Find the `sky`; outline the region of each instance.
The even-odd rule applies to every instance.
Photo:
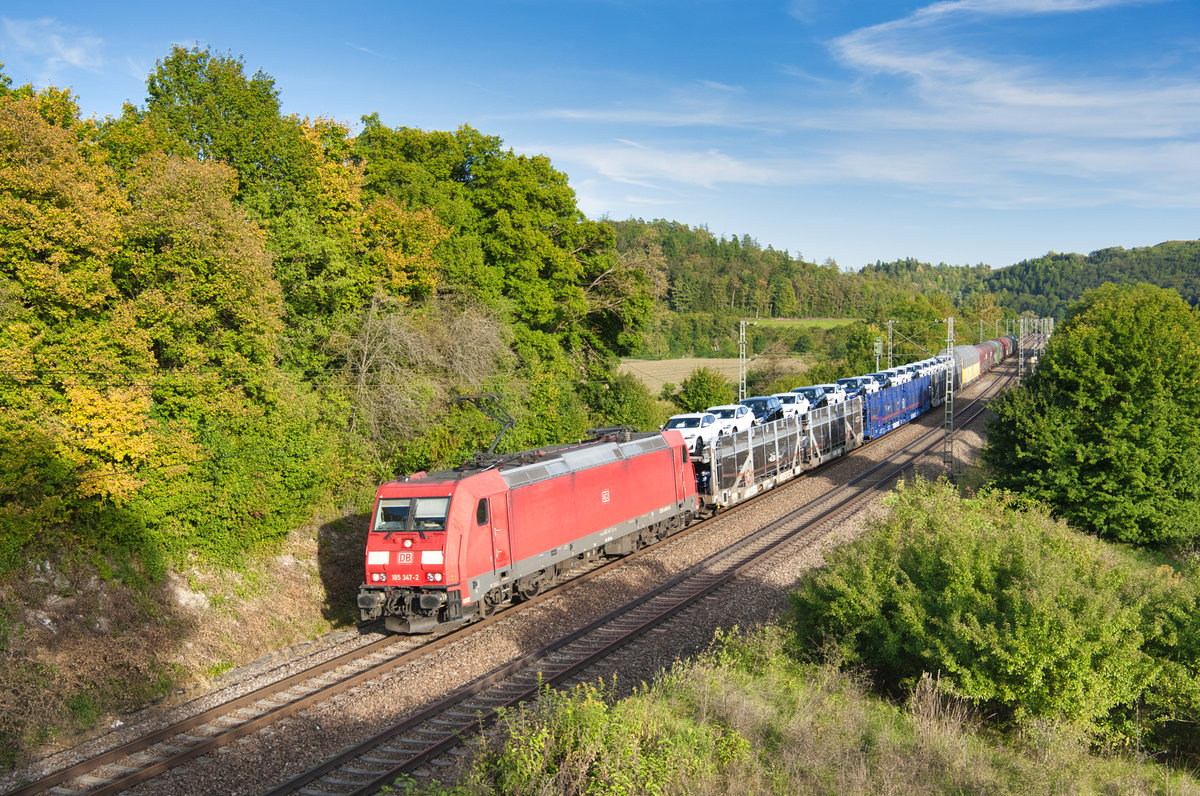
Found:
[[[1200,4],[1193,0],[946,0],[938,2],[815,0],[486,0],[314,3],[307,0],[185,3],[6,0],[0,7],[0,62],[14,84],[72,89],[85,117],[119,116],[123,103],[145,105],[147,77],[176,44],[242,57],[248,75],[261,70],[274,79],[284,113],[343,121],[355,132],[372,112],[387,126],[451,131],[464,124],[499,138],[517,154],[544,155],[568,177],[582,211],[591,218],[671,219],[724,237],[745,236],[813,262],[836,261],[844,270],[909,257],[930,263],[1007,265],[1054,251],[1086,253],[1111,246],[1135,247],[1200,236]]]

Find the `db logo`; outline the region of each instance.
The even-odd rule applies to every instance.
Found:
[[[606,504],[610,502],[610,494],[609,490],[603,490],[601,494],[601,498],[602,502]]]

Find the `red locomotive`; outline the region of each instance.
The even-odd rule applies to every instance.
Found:
[[[455,470],[429,474],[420,473],[383,484],[378,490],[366,551],[366,580],[357,596],[362,621],[384,618],[388,631],[421,634],[477,615],[484,616],[515,596],[532,597],[556,581],[575,564],[597,556],[627,554],[686,525],[701,508],[693,465],[679,431],[656,433],[613,432],[588,442],[478,460]]]

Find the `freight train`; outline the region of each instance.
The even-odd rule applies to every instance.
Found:
[[[948,378],[957,392],[1014,351],[1015,337],[1002,337],[974,346],[958,346],[934,358],[909,366],[912,379],[834,404],[718,438],[699,453],[689,449],[678,431],[639,433],[623,429],[600,430],[588,441],[505,455],[483,454],[455,469],[434,473],[419,473],[380,485],[370,521],[363,584],[356,599],[364,623],[382,618],[389,632],[427,633],[490,613],[515,599],[531,598],[567,576],[572,568],[597,558],[625,555],[667,537],[696,519],[735,505],[903,425],[942,402]]]

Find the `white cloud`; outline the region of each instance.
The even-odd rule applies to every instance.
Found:
[[[650,125],[660,127],[709,126],[732,126],[733,119],[718,109],[658,109],[652,110],[636,108],[632,109],[622,108],[598,109],[574,108],[545,111],[539,115],[545,118],[553,118],[576,121]]]
[[[908,18],[915,19],[962,13],[971,13],[994,16],[1024,16],[1032,14],[1068,13],[1135,4],[1143,4],[1145,0],[945,0],[919,10]]]
[[[592,180],[586,194],[596,208],[683,202],[701,194],[712,198],[742,186],[797,189],[811,196],[830,190],[904,196],[939,207],[1038,211],[1122,205],[1145,208],[1200,208],[1200,85],[1150,69],[1133,78],[1101,61],[1071,72],[1051,53],[1044,62],[1004,36],[981,41],[995,18],[1079,13],[1131,3],[1127,0],[956,0],[931,4],[903,18],[854,31],[831,42],[831,50],[851,72],[851,82],[831,87],[828,78],[812,79],[812,67],[792,68],[794,94],[762,97],[761,90],[728,92],[725,85],[698,81],[665,90],[655,104],[555,111],[547,117],[615,126],[608,144],[542,146],[574,176]],[[667,141],[646,128],[688,128]],[[616,185],[639,186],[635,196],[621,195]]]
[[[745,90],[741,87],[710,80],[702,80],[698,82],[706,88],[719,92],[734,93],[741,93]]]
[[[562,147],[554,148],[553,155],[556,161],[561,159],[583,164],[591,171],[619,183],[655,189],[669,183],[674,187],[687,186],[710,189],[722,184],[772,185],[790,182],[792,178],[781,171],[781,164],[765,161],[756,162],[738,158],[716,149],[700,150],[659,145],[632,145],[624,141],[624,145],[577,148]]]
[[[571,175],[593,175],[575,187],[590,206],[603,207],[675,203],[680,196],[744,187],[795,187],[819,194],[824,186],[875,191],[907,191],[943,205],[1000,209],[1083,207],[1131,201],[1142,207],[1200,207],[1200,186],[1193,176],[1200,172],[1200,142],[1166,142],[1148,146],[1138,142],[1073,142],[1036,137],[1013,140],[961,140],[946,146],[917,138],[899,140],[885,135],[868,141],[840,142],[787,158],[737,156],[721,150],[626,142],[590,147],[542,147],[558,162],[568,162]],[[600,185],[632,185],[644,189],[641,193],[619,197]],[[600,202],[600,193],[608,194],[609,202]]]
[[[345,46],[362,53],[367,54],[376,58],[387,60],[397,60],[392,56],[388,55],[360,45],[357,45],[351,42],[345,42],[344,45]]]
[[[653,107],[631,107],[623,103],[603,108],[563,108],[547,110],[537,115],[543,118],[625,125],[641,125],[666,128],[677,127],[697,127],[739,129],[759,129],[763,117],[758,112],[749,110],[745,106],[747,93],[744,87],[707,80],[696,80],[682,84],[663,87]]]
[[[63,65],[91,71],[99,69],[104,63],[100,52],[103,41],[99,38],[62,24],[50,17],[33,20],[17,20],[2,18],[5,40],[16,52],[36,58],[44,59],[46,69],[53,70]]]
[[[126,73],[135,80],[144,81],[149,74],[153,71],[153,65],[140,62],[127,55],[125,58],[125,63]]]
[[[845,66],[867,75],[886,74],[909,80],[912,94],[886,107],[871,96],[862,110],[865,119],[903,129],[959,129],[1020,134],[1024,131],[1101,138],[1167,138],[1200,134],[1200,86],[1185,80],[1162,80],[1131,83],[1114,76],[1073,80],[1049,76],[1049,68],[1022,54],[980,56],[955,47],[955,32],[974,32],[980,16],[1045,14],[1086,11],[1108,6],[1128,4],[1128,0],[955,0],[925,7],[904,18],[851,32],[831,42],[832,50]]]
[[[789,16],[803,23],[808,24],[813,23],[817,16],[818,6],[818,0],[789,0],[786,10]]]

